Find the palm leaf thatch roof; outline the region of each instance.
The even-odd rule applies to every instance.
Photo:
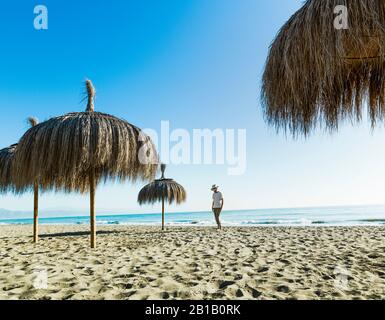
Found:
[[[12,176],[11,166],[14,154],[16,150],[17,144],[15,144],[1,150],[0,151],[0,193],[6,193],[4,192],[14,191],[14,187],[13,183]]]
[[[23,192],[28,188],[25,185],[24,188],[19,189],[15,188],[14,181],[12,174],[12,166],[13,158],[17,148],[18,144],[14,144],[10,146],[1,150],[0,151],[0,192],[3,193],[11,191],[19,193]],[[30,125],[32,127],[38,124],[37,118],[33,117],[29,117],[28,122]]]
[[[264,111],[267,122],[279,129],[287,130],[296,136],[298,133],[306,135],[318,125],[332,131],[338,129],[339,122],[347,119],[353,122],[360,121],[364,107],[368,104],[368,112],[372,125],[385,119],[385,0],[307,0],[302,8],[291,17],[279,32],[271,46],[263,77],[262,98]],[[341,5],[347,7],[348,29],[335,28],[335,19],[343,18],[335,8]]]
[[[82,193],[90,191],[89,174],[93,172],[96,184],[107,179],[129,180],[133,181],[137,179],[152,180],[157,170],[158,157],[156,149],[151,139],[137,127],[123,120],[108,114],[94,112],[94,102],[95,90],[90,80],[86,80],[86,86],[88,101],[86,111],[69,113],[65,115],[53,118],[39,124],[28,130],[20,140],[14,159],[13,174],[17,186],[21,187],[32,183],[37,179],[42,190],[51,190]]]
[[[161,166],[162,176],[161,178],[156,180],[142,188],[138,195],[138,201],[140,205],[147,203],[152,204],[166,200],[170,204],[174,203],[179,204],[183,203],[186,199],[186,192],[184,188],[179,184],[172,179],[166,179],[164,176],[164,172],[166,167],[163,163]]]

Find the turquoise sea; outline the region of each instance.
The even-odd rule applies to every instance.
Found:
[[[385,205],[381,206],[324,207],[320,208],[263,209],[234,211],[224,211],[221,216],[224,225],[231,226],[327,226],[325,225],[340,226],[381,225],[385,226]],[[105,214],[97,216],[97,223],[101,225],[159,225],[161,217],[160,213],[156,214],[129,214],[109,215]],[[199,226],[214,226],[214,220],[211,212],[181,212],[179,213],[166,213],[166,224],[176,226],[186,225]],[[39,219],[40,224],[89,224],[89,217],[85,215],[83,216],[57,217],[45,217]],[[0,224],[31,224],[33,219],[0,219]]]

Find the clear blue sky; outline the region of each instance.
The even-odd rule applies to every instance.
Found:
[[[262,0],[131,0],[109,1],[63,0],[46,0],[42,1],[16,0],[3,3],[0,24],[1,43],[0,58],[0,104],[2,112],[0,127],[0,146],[4,147],[17,141],[27,128],[26,118],[32,114],[42,120],[71,111],[80,111],[85,108],[81,100],[83,90],[82,83],[87,76],[92,79],[98,91],[96,109],[119,116],[141,127],[159,129],[161,120],[169,120],[172,128],[222,128],[247,129],[247,172],[241,176],[228,176],[226,166],[170,166],[167,173],[185,186],[188,191],[188,202],[180,207],[172,207],[172,211],[206,210],[210,208],[210,186],[215,183],[220,185],[226,200],[226,209],[235,209],[385,203],[385,130],[381,128],[372,132],[366,123],[359,126],[344,125],[336,135],[318,132],[306,140],[301,138],[295,141],[267,127],[263,120],[259,100],[260,80],[269,45],[282,24],[300,7],[302,1]],[[136,196],[142,184],[102,185],[97,192],[97,207],[113,211],[124,209],[130,212],[145,212],[158,211],[158,207],[139,207],[136,203]],[[76,195],[48,194],[41,197],[41,208],[88,208],[88,198]],[[13,210],[31,210],[32,195],[28,194],[21,197],[1,196],[0,207]],[[49,30],[36,32],[33,27],[33,7],[38,4],[46,4],[49,12]]]

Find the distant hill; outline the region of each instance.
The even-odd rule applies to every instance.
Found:
[[[44,209],[40,210],[39,215],[41,218],[52,217],[50,218],[59,217],[84,216],[89,216],[89,209],[81,209],[59,208],[51,208],[49,209]],[[18,211],[14,211],[0,208],[0,220],[11,219],[29,219],[33,217],[33,213],[32,210]],[[117,210],[99,209],[97,211],[98,215],[126,214],[131,212],[128,210]]]
[[[42,210],[39,212],[39,216],[43,218],[46,217],[55,217],[76,216],[85,216],[89,213],[85,210],[81,210],[61,209],[49,209],[47,210]],[[32,218],[33,214],[33,210],[17,211],[13,211],[5,209],[0,209],[0,220],[9,219],[19,219]]]
[[[3,219],[18,219],[29,218],[31,217],[31,213],[23,211],[12,211],[0,208],[0,220]]]

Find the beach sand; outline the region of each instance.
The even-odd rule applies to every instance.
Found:
[[[173,227],[162,233],[158,227],[98,226],[97,249],[89,249],[88,225],[40,226],[41,238],[37,245],[31,242],[32,226],[0,226],[0,299],[385,299],[385,228],[375,227],[315,227],[299,228],[279,227],[257,228],[227,228],[219,233],[213,228],[183,227]]]

